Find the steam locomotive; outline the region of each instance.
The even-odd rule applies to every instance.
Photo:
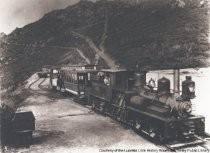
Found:
[[[143,134],[152,139],[162,143],[167,143],[170,147],[175,148],[191,145],[201,144],[205,142],[206,133],[205,132],[205,118],[202,116],[192,115],[192,108],[191,99],[195,98],[195,83],[190,76],[186,76],[186,80],[182,82],[182,94],[179,96],[179,86],[180,78],[179,70],[174,70],[174,92],[170,93],[170,80],[164,77],[158,80],[158,87],[156,91],[155,86],[155,82],[151,79],[147,84],[146,79],[146,71],[139,71],[141,70],[132,71],[121,69],[113,70],[115,69],[104,69],[98,70],[93,66],[87,68],[88,66],[77,67],[73,66],[68,66],[70,67],[55,69],[52,68],[51,78],[52,86],[57,88],[59,90],[71,93],[80,99],[85,101],[85,105],[91,105],[93,109],[131,126],[138,132]],[[52,72],[56,72],[57,79],[57,83],[53,85],[53,79],[55,79],[55,74]]]

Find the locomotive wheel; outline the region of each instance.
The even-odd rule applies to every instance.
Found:
[[[92,110],[96,109],[95,108],[95,104],[93,98],[90,96],[89,95],[88,101],[89,105],[90,105]]]
[[[124,122],[125,123],[127,119],[127,113],[125,109],[121,109],[119,117],[121,122]]]
[[[105,111],[104,110],[104,106],[102,102],[100,100],[99,102],[99,106],[98,107],[101,112]]]
[[[125,109],[124,109],[123,113],[124,111],[123,116],[123,120],[126,124],[128,121],[128,111],[129,110]]]
[[[158,136],[158,140],[162,143],[164,142],[164,136],[160,133]]]
[[[95,110],[96,106],[95,102],[93,100],[92,102],[92,109]]]
[[[140,121],[136,120],[135,121],[133,125],[133,126],[136,131],[140,131],[141,129],[141,125]]]
[[[115,118],[115,107],[114,106],[110,106],[110,116],[113,118]]]
[[[90,95],[87,100],[88,101],[88,105],[91,106],[92,106],[92,101]]]

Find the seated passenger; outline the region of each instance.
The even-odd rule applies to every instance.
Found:
[[[110,78],[107,76],[105,76],[104,80],[104,84],[108,86],[110,85]]]
[[[98,76],[100,77],[100,82],[104,82],[103,81],[105,77],[105,76],[104,72],[98,72],[97,75]]]

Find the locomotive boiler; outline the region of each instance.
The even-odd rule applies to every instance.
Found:
[[[130,103],[139,107],[143,106],[144,102],[144,100],[142,100],[142,97],[151,100],[152,101],[152,105],[164,106],[163,107],[171,110],[167,114],[176,117],[180,117],[184,118],[189,116],[191,114],[192,108],[191,101],[189,100],[195,98],[195,82],[191,80],[191,76],[186,76],[186,80],[182,82],[182,89],[183,93],[181,96],[174,94],[173,95],[170,91],[170,80],[164,77],[158,80],[158,87],[157,91],[154,91],[152,86],[148,85],[148,87],[144,85],[147,83],[145,82],[146,78],[141,78],[142,76],[138,73],[136,73],[135,76],[136,80],[135,85],[134,85],[139,95],[137,96],[132,97]]]

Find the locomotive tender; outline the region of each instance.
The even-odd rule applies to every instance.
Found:
[[[168,144],[172,148],[176,148],[191,145],[201,144],[205,142],[206,133],[205,132],[205,118],[202,116],[192,115],[192,105],[190,99],[195,98],[195,82],[191,80],[191,76],[186,76],[186,80],[182,82],[182,95],[179,95],[179,70],[174,70],[174,93],[170,93],[170,80],[164,77],[158,80],[158,87],[155,91],[154,84],[154,80],[150,79],[149,83],[146,83],[146,71],[130,71],[123,69],[116,69],[118,70],[108,69],[96,70],[92,68],[88,70],[84,68],[78,70],[78,68],[66,70],[59,69],[58,76],[62,83],[62,87],[66,91],[73,90],[70,92],[79,97],[84,96],[87,100],[86,104],[91,105],[93,109],[112,117],[119,121],[127,124],[133,127],[138,132],[145,134],[150,138],[159,142]],[[70,88],[65,78],[75,75],[78,81],[81,75],[82,74],[84,80],[78,84],[75,88]],[[82,93],[78,94],[78,91],[81,91],[81,87],[77,86],[82,83],[83,84]]]

